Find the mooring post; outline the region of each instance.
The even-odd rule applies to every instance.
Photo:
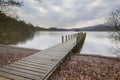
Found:
[[[70,35],[68,35],[68,39],[70,40]]]
[[[81,38],[81,35],[79,33],[79,39],[78,37],[79,42],[78,45],[80,49]]]
[[[76,45],[75,50],[77,53],[78,49],[78,36],[76,36]]]
[[[72,38],[72,33],[71,35],[71,40]]]
[[[64,36],[62,36],[62,44],[64,41]]]
[[[79,46],[80,42],[80,34],[78,32],[78,52],[80,48],[80,44]]]
[[[66,36],[66,42],[67,40],[67,34]]]
[[[69,39],[69,34],[68,36],[68,41]]]

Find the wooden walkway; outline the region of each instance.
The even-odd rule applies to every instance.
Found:
[[[59,44],[50,48],[47,49],[34,54],[30,56],[24,58],[11,64],[0,68],[0,80],[46,80],[59,65],[62,60],[63,59],[67,56],[70,51],[76,46],[76,38],[73,39],[68,41],[67,41],[61,44]]]

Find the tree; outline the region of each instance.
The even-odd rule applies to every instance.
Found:
[[[19,7],[23,5],[23,2],[16,1],[12,0],[0,0],[0,11],[3,13],[7,14],[9,16],[13,16],[16,12],[17,11],[13,9],[13,6],[15,6]],[[11,13],[12,11],[12,15]]]
[[[117,9],[111,13],[111,16],[107,18],[107,25],[110,26],[111,29],[115,31],[120,31],[120,8]]]
[[[120,57],[120,32],[118,31],[114,32],[111,32],[109,37],[111,40],[113,45],[112,50],[114,55],[115,54],[119,59]]]

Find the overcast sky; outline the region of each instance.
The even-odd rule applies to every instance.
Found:
[[[19,13],[20,19],[21,19],[25,21],[33,24],[33,25],[47,28],[50,27],[67,28],[77,28],[90,26],[104,23],[104,18],[109,16],[110,13],[115,9],[120,8],[120,0],[42,0],[42,2],[40,3],[34,0],[24,0],[24,6],[22,7],[18,10],[18,15]]]

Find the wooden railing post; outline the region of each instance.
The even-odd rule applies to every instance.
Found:
[[[68,35],[68,40],[70,40],[70,35]]]
[[[71,38],[72,40],[72,36],[71,34]]]
[[[66,42],[67,40],[67,34],[66,36]]]
[[[62,36],[62,44],[64,41],[64,36]]]

